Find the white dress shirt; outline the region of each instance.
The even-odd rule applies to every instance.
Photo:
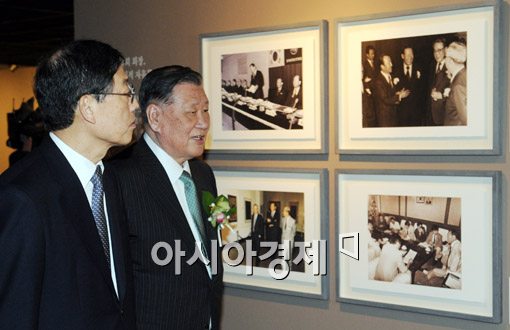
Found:
[[[93,185],[91,180],[96,170],[98,164],[104,172],[104,166],[101,160],[96,165],[91,161],[70,147],[57,136],[50,132],[50,137],[63,154],[78,177],[81,184],[84,190],[90,206],[92,203],[92,199]],[[118,298],[118,292],[115,267],[114,258],[114,252],[112,247],[111,236],[108,214],[106,204],[106,198],[103,193],[104,205],[108,236],[109,244],[111,276],[115,291]]]
[[[410,78],[412,75],[412,69],[413,65],[412,64],[410,65],[403,64],[404,74],[405,76]]]
[[[444,59],[439,62],[437,62],[436,67],[436,74],[440,71],[442,70],[445,60]]]

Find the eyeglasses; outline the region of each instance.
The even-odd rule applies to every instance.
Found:
[[[112,95],[129,96],[130,98],[130,102],[133,103],[135,99],[136,95],[136,92],[134,87],[130,84],[128,84],[129,92],[125,93],[95,93],[91,95]]]

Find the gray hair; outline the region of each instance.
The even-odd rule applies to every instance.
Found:
[[[446,50],[446,56],[449,57],[455,62],[459,64],[463,64],[466,62],[467,58],[467,49],[465,44],[458,42],[452,42],[448,47]]]

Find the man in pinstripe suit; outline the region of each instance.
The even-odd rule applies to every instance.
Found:
[[[208,100],[203,89],[200,74],[188,68],[179,66],[169,66],[153,70],[143,80],[140,92],[140,107],[146,131],[132,150],[129,158],[115,162],[117,181],[128,222],[134,274],[137,311],[137,325],[139,329],[218,329],[219,324],[222,290],[222,269],[219,250],[215,240],[214,231],[203,211],[193,207],[181,176],[190,175],[196,189],[196,201],[200,204],[202,192],[207,190],[216,196],[217,192],[215,180],[212,170],[207,164],[194,158],[203,155],[205,137],[209,128]],[[209,266],[199,259],[190,265],[186,262],[196,253],[211,260]],[[195,242],[203,243],[204,249],[195,249]],[[174,254],[171,262],[163,262],[170,253]],[[168,244],[165,248],[153,248],[159,243]],[[177,255],[179,251],[186,254],[182,257]]]

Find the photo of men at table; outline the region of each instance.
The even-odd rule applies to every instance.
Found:
[[[222,56],[221,66],[222,130],[260,130],[303,129],[303,89],[302,66],[303,61],[302,48],[282,49],[234,54],[226,54]]]
[[[428,126],[467,126],[467,97],[466,90],[467,68],[467,32],[462,32],[453,33],[361,42],[362,72],[361,90],[362,104],[362,127],[405,127]]]
[[[461,262],[462,249],[461,240],[461,199],[453,197],[441,197],[370,195],[368,199],[368,280],[441,287],[460,290],[462,281]]]
[[[297,265],[291,262],[298,256],[299,249],[294,242],[304,242],[305,237],[304,228],[304,193],[247,190],[228,190],[228,196],[236,196],[236,204],[238,217],[245,216],[244,222],[239,220],[229,225],[238,233],[232,236],[229,229],[224,229],[222,233],[223,243],[229,243],[231,238],[237,240],[246,252],[246,241],[251,239],[252,250],[257,252],[257,257],[253,258],[252,264],[257,267],[268,268],[270,263],[276,258],[287,259],[286,263],[291,271],[304,272],[304,262]],[[283,245],[279,256],[277,251],[263,260],[259,257],[270,251],[269,247],[263,247],[265,241]],[[232,255],[236,250],[230,250],[230,259],[235,259],[238,255]],[[289,245],[282,244],[287,240]],[[246,265],[246,259],[241,264]]]

